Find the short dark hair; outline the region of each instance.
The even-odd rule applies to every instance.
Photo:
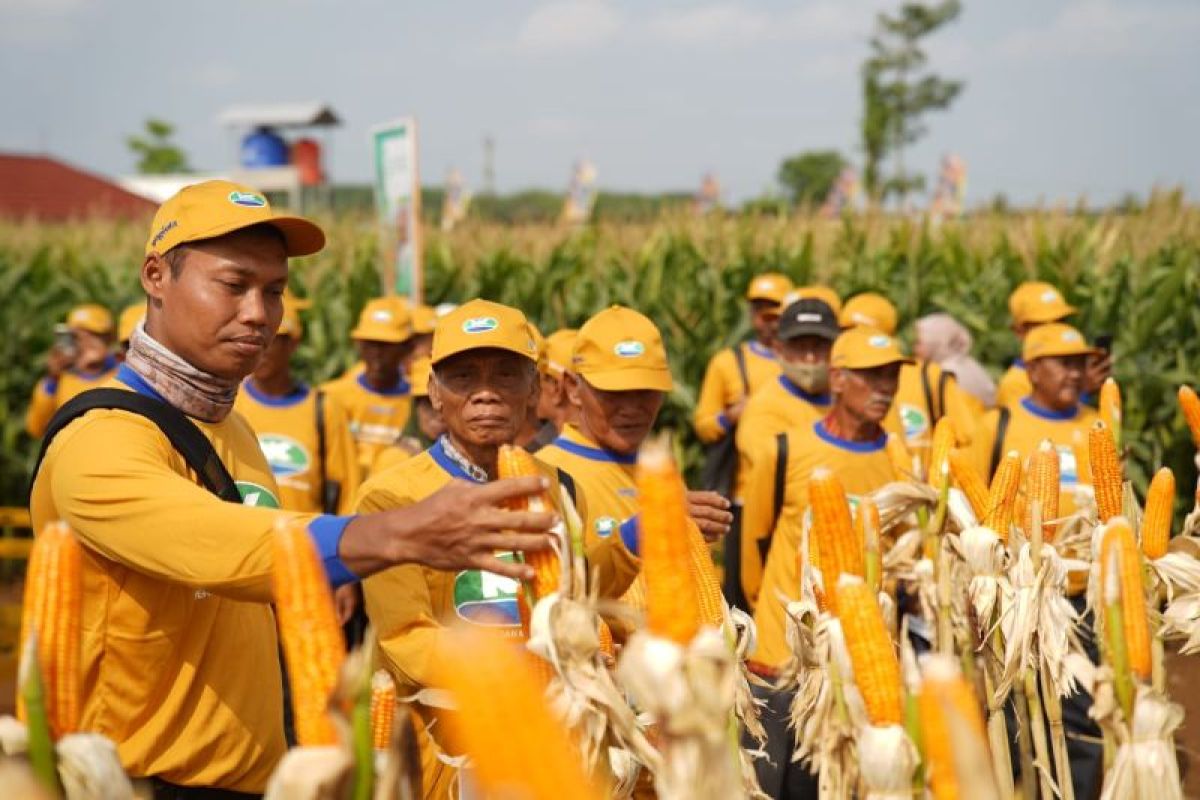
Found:
[[[162,256],[169,266],[172,278],[177,279],[181,273],[182,269],[190,244],[210,240],[196,240],[196,242],[179,244]],[[268,223],[260,223],[222,235],[227,236],[238,234],[263,235],[271,236],[282,246],[286,248],[287,243],[284,235],[280,229]],[[222,238],[219,236],[211,238]]]

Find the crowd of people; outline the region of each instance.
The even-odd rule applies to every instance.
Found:
[[[315,223],[273,213],[265,199],[248,187],[212,180],[183,190],[161,206],[152,226],[140,277],[147,298],[114,320],[105,308],[89,304],[72,309],[31,400],[26,426],[34,437],[50,433],[30,497],[34,525],[65,519],[85,545],[84,726],[112,737],[130,775],[152,778],[159,798],[259,795],[285,746],[280,668],[270,606],[270,533],[280,520],[304,521],[326,566],[342,620],[352,638],[368,619],[400,696],[417,698],[427,797],[449,785],[453,771],[440,751],[433,663],[453,657],[444,634],[453,623],[519,627],[520,553],[546,547],[545,530],[573,512],[584,522],[586,556],[598,595],[639,607],[639,512],[634,473],[637,454],[674,384],[668,351],[654,321],[630,307],[600,309],[578,329],[540,333],[520,310],[478,298],[438,310],[393,296],[370,300],[350,333],[360,361],[333,382],[308,387],[291,369],[308,302],[287,292],[288,258],[317,252],[325,238]],[[699,392],[693,428],[708,449],[703,481],[686,494],[691,522],[721,556],[725,596],[757,624],[753,669],[769,680],[788,658],[783,609],[799,593],[798,560],[809,478],[818,469],[833,470],[852,497],[902,479],[888,442],[927,464],[934,426],[944,415],[986,479],[1009,450],[1027,457],[1046,438],[1058,449],[1065,511],[1090,479],[1085,433],[1095,414],[1088,404],[1112,369],[1109,354],[1069,324],[1075,309],[1048,283],[1024,282],[1008,300],[1020,356],[997,381],[971,355],[971,336],[962,324],[943,312],[915,320],[911,356],[898,339],[899,314],[887,297],[867,292],[843,300],[829,286],[795,286],[780,273],[755,276],[745,295],[754,338],[713,354]],[[771,797],[816,796],[812,778],[792,761],[785,699],[763,690],[770,741],[758,779]],[[169,405],[200,430],[237,493],[226,497],[177,444],[173,429],[117,398],[84,392],[102,386]],[[497,460],[501,445],[520,445],[535,453],[542,479],[498,481]],[[562,503],[544,513],[511,511],[506,500],[546,489]]]

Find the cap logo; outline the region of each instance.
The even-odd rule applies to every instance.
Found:
[[[797,321],[799,322],[818,323],[822,321],[821,315],[809,313],[802,313],[797,315]]]
[[[639,341],[633,340],[625,340],[617,343],[614,348],[614,352],[618,357],[625,358],[637,358],[645,353],[645,345]]]
[[[1049,303],[1058,302],[1060,298],[1057,292],[1053,290],[1047,290],[1041,294],[1040,298],[1042,302]]]
[[[371,318],[375,322],[390,323],[392,320],[392,315],[389,310],[382,309],[372,311]]]
[[[499,324],[495,318],[491,317],[479,317],[466,320],[462,325],[463,332],[470,334],[477,334],[489,332],[495,330]]]
[[[1081,340],[1081,335],[1074,331],[1064,331],[1061,337],[1062,341],[1068,343],[1073,343]]]
[[[158,245],[168,232],[177,227],[177,220],[172,220],[168,222],[156,233],[151,242],[151,247]]]
[[[236,205],[249,208],[262,208],[267,205],[267,201],[263,196],[253,193],[237,191],[236,190],[231,192],[228,198],[230,202]]]
[[[889,347],[891,344],[891,338],[885,335],[873,335],[868,340],[868,344],[872,347],[881,349]]]
[[[851,314],[851,319],[855,322],[861,325],[875,325],[876,321],[872,318],[860,312],[855,312]]]

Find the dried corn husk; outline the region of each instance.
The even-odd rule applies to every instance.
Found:
[[[1075,692],[1075,681],[1067,667],[1067,654],[1081,649],[1076,633],[1078,614],[1065,596],[1067,581],[1067,567],[1052,545],[1042,545],[1040,552],[1040,568],[1035,572],[1031,544],[1023,544],[1010,573],[1013,595],[1012,603],[1001,618],[1001,627],[1005,640],[1004,672],[997,690],[1006,693],[1027,667],[1037,674],[1044,664],[1057,695],[1067,696]]]
[[[912,787],[913,775],[919,759],[916,748],[903,728],[897,725],[883,726],[873,726],[867,725],[858,731],[858,747],[861,777],[864,787],[863,800],[906,800],[912,797]]]
[[[92,733],[76,733],[62,737],[55,745],[58,773],[66,800],[131,800],[134,796],[133,787],[120,762],[115,744],[105,736]],[[28,747],[28,736],[25,724],[10,716],[0,717],[0,754],[12,757],[24,756]]]
[[[1174,732],[1184,720],[1182,708],[1145,686],[1139,688],[1130,728],[1122,731],[1113,765],[1106,773],[1100,800],[1182,800],[1183,794],[1173,738]]]

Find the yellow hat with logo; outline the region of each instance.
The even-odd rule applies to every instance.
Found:
[[[412,397],[428,397],[428,387],[432,366],[429,357],[423,356],[411,362],[409,379]]]
[[[839,324],[844,328],[863,326],[874,328],[890,335],[894,334],[897,327],[898,317],[896,308],[887,298],[878,293],[866,292],[854,296],[844,305],[839,315]]]
[[[99,335],[107,335],[113,331],[113,319],[111,313],[105,308],[97,304],[82,304],[71,309],[66,318],[67,328],[84,330]]]
[[[518,309],[490,301],[476,299],[459,306],[437,320],[432,346],[431,364],[435,366],[449,357],[471,350],[493,348],[510,351],[525,357],[536,363],[538,358],[537,346],[531,332],[531,326],[523,313]]]
[[[593,387],[605,391],[653,390],[666,392],[674,388],[661,333],[651,320],[630,308],[615,305],[591,317],[579,330],[573,353],[571,369]]]
[[[1021,358],[1028,363],[1041,357],[1059,356],[1090,355],[1099,352],[1090,345],[1079,331],[1068,325],[1060,323],[1047,323],[1033,328],[1024,339]]]
[[[1020,285],[1010,296],[1010,311],[1015,322],[1019,324],[1041,324],[1060,321],[1076,312],[1076,308],[1067,304],[1059,290],[1050,284],[1043,282],[1027,282]]]
[[[831,367],[850,369],[868,369],[895,363],[913,363],[912,359],[904,354],[895,338],[878,329],[860,326],[845,330],[833,344],[830,361]]]
[[[156,252],[162,255],[180,244],[212,238],[260,224],[267,224],[277,229],[284,238],[288,257],[313,254],[324,248],[325,236],[320,226],[302,217],[274,214],[265,196],[249,186],[223,180],[210,180],[185,187],[164,202],[159,208],[152,223],[150,236],[145,247],[146,256]]]
[[[842,308],[842,302],[840,297],[832,288],[821,285],[806,285],[793,290],[783,299],[783,306],[786,307],[801,299],[816,299],[826,303],[838,315]]]
[[[419,335],[432,334],[435,328],[437,319],[437,313],[435,308],[431,306],[423,304],[418,304],[411,309],[413,333]]]
[[[391,343],[400,343],[408,340],[412,334],[411,321],[406,304],[397,303],[394,297],[375,298],[368,302],[360,314],[357,326],[351,332],[351,338],[356,340],[379,341]]]
[[[794,286],[787,276],[777,273],[764,273],[754,277],[750,283],[746,293],[746,299],[751,301],[760,300],[780,304]]]
[[[572,357],[578,333],[577,329],[560,329],[547,337],[546,370],[552,374],[561,375],[571,369]]]
[[[146,311],[146,302],[139,302],[126,307],[120,314],[118,322],[118,341],[122,342],[126,342],[130,340],[134,331],[139,323],[144,319]]]

